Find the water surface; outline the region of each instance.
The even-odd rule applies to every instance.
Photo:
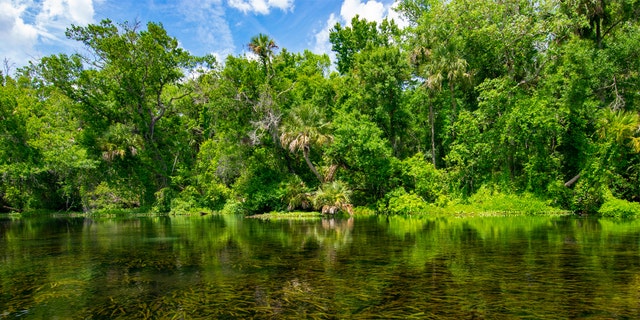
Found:
[[[347,219],[285,220],[265,221],[234,216],[207,216],[203,217],[143,217],[123,219],[60,218],[0,219],[0,319],[44,319],[63,318],[104,319],[125,318],[150,319],[225,319],[246,318],[269,319],[297,318],[322,319],[452,319],[627,319],[640,317],[640,221],[625,222],[569,216],[542,217],[538,216],[452,218],[371,216]]]

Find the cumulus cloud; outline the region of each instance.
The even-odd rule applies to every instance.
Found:
[[[329,17],[323,29],[315,33],[315,39],[314,52],[320,54],[326,53],[330,55],[334,61],[334,56],[331,50],[331,45],[329,41],[329,37],[330,31],[336,23],[340,23],[346,26],[350,26],[352,18],[357,15],[362,19],[373,21],[380,23],[385,18],[393,19],[401,29],[409,24],[393,9],[398,6],[398,1],[386,6],[382,1],[370,0],[344,0],[341,7],[339,17],[332,13]]]
[[[315,34],[315,43],[314,52],[319,53],[326,53],[331,51],[331,46],[329,40],[330,34],[330,30],[336,23],[340,22],[338,18],[332,13],[328,19],[322,30],[321,30]]]
[[[38,39],[38,31],[35,26],[25,22],[23,18],[28,8],[27,3],[7,0],[1,0],[0,5],[0,38],[3,44],[0,48],[0,59],[7,59],[13,63],[23,65],[26,61],[20,57],[29,53],[33,54],[34,48]]]
[[[362,18],[366,20],[371,21],[381,22],[383,19],[387,10],[383,3],[373,0],[362,2],[359,0],[345,0],[342,5],[340,12],[341,16],[346,23],[349,24],[354,16],[358,15]]]
[[[43,0],[40,9],[36,17],[36,24],[41,36],[52,40],[61,41],[64,39],[64,31],[72,24],[81,25],[85,25],[93,22],[94,9],[92,0]]]
[[[244,13],[251,12],[258,14],[269,14],[271,8],[276,8],[285,11],[289,10],[293,10],[293,4],[294,0],[229,0],[228,2],[229,6],[244,12]]]
[[[3,44],[0,48],[0,58],[9,60],[19,66],[27,64],[28,60],[37,58],[40,54],[38,47],[43,42],[55,45],[63,45],[67,41],[64,35],[65,29],[72,24],[84,25],[93,22],[94,11],[92,0],[46,0],[40,1],[18,0],[0,0],[0,38]]]
[[[315,44],[313,50],[314,53],[321,54],[328,54],[333,62],[335,59],[335,53],[331,49],[331,44],[329,40],[330,35],[330,31],[336,23],[340,22],[339,18],[332,13],[328,19],[322,30],[321,30],[315,34]]]

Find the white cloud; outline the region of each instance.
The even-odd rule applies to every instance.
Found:
[[[335,24],[339,22],[339,19],[332,13],[328,19],[325,25],[322,30],[321,30],[315,34],[315,44],[313,52],[320,54],[328,53],[331,52],[331,45],[329,41],[330,30]]]
[[[397,1],[390,5],[385,5],[383,2],[374,0],[365,0],[364,2],[360,0],[344,0],[340,10],[339,18],[333,12],[329,17],[323,29],[315,33],[315,37],[314,52],[318,54],[329,54],[332,60],[335,61],[335,55],[331,50],[331,45],[329,41],[330,30],[337,23],[347,26],[351,26],[351,19],[357,15],[362,19],[373,21],[380,23],[385,18],[393,19],[401,28],[405,27],[409,24],[393,9],[399,5]]]
[[[228,0],[229,6],[244,12],[244,13],[251,12],[264,15],[269,14],[271,8],[276,8],[284,11],[293,10],[293,4],[294,0]]]
[[[399,28],[403,29],[409,26],[410,22],[400,15],[400,13],[396,10],[397,6],[398,8],[399,2],[394,2],[396,3],[393,3],[389,10],[387,15],[388,19],[396,21],[395,22]]]
[[[68,0],[67,2],[70,15],[72,19],[70,20],[75,21],[79,24],[85,25],[93,22],[94,8],[92,0]]]
[[[349,25],[351,21],[354,16],[359,15],[363,19],[370,21],[381,22],[383,19],[387,10],[383,3],[373,0],[362,2],[359,0],[345,0],[342,5],[340,13],[345,22]]]
[[[0,0],[0,40],[2,44],[0,48],[0,58],[9,60],[19,66],[25,65],[31,59],[35,59],[41,55],[39,48],[44,42],[50,45],[66,46],[67,41],[64,36],[65,29],[71,24],[87,24],[93,21],[94,10],[92,0],[45,0],[41,1],[25,0]]]
[[[2,59],[6,58],[11,60],[17,64],[17,55],[23,52],[31,52],[37,42],[38,32],[34,26],[24,22],[23,16],[28,8],[28,3],[15,1],[1,0],[0,5],[0,38],[3,44],[0,48],[0,54]]]
[[[94,10],[92,0],[44,0],[41,5],[40,10],[36,17],[36,24],[41,36],[61,42],[64,38],[64,32],[71,24],[80,25],[86,25],[93,22]]]

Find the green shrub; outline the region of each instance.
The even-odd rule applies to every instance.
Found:
[[[140,195],[129,189],[112,187],[105,182],[101,182],[92,192],[87,193],[88,210],[107,210],[131,208],[135,208],[140,207]]]
[[[152,211],[156,213],[166,213],[171,211],[171,204],[172,200],[176,197],[176,191],[171,188],[166,187],[161,189],[155,193],[155,201],[152,207]]]
[[[407,193],[404,188],[398,188],[386,194],[383,200],[379,203],[378,210],[385,213],[392,214],[416,214],[429,212],[429,205],[425,202],[423,198],[413,192]]]
[[[573,197],[571,203],[571,210],[578,212],[591,213],[595,213],[597,208],[601,207],[604,202],[604,200],[610,192],[598,183],[593,181],[587,177],[580,179],[576,184]]]
[[[514,194],[507,194],[500,191],[494,186],[482,186],[477,192],[470,197],[463,203],[452,204],[447,210],[462,213],[475,213],[479,212],[488,213],[512,213],[529,214],[552,213],[558,213],[563,211],[553,207],[546,201],[539,199],[530,193]]]
[[[231,190],[227,186],[223,184],[218,182],[213,181],[206,184],[201,187],[203,195],[201,197],[198,202],[202,206],[214,210],[219,210],[223,208],[226,202],[231,196]]]
[[[301,180],[299,176],[295,175],[285,181],[281,183],[278,189],[278,192],[283,203],[287,203],[287,211],[291,211],[296,209],[309,210],[312,206],[312,201],[310,191],[307,187],[305,183]]]
[[[240,201],[245,212],[252,214],[283,210],[288,206],[283,203],[280,196],[277,191],[281,183],[285,178],[286,174],[278,166],[276,156],[271,150],[265,149],[256,149],[248,165],[237,179],[232,187],[234,194]]]
[[[225,214],[246,214],[246,210],[244,208],[242,203],[241,202],[234,199],[229,199],[225,204],[220,213]]]
[[[626,218],[632,218],[640,216],[640,203],[626,201],[626,200],[614,198],[610,198],[604,202],[604,203],[597,212],[605,217]]]
[[[176,213],[188,213],[198,211],[200,206],[199,201],[202,197],[198,190],[193,186],[187,186],[176,197],[171,200],[171,212]]]
[[[433,164],[425,160],[424,154],[418,153],[413,156],[402,161],[403,184],[407,190],[412,190],[423,199],[428,202],[437,202],[443,195],[443,191],[446,185],[444,173],[434,167]]]
[[[313,202],[314,206],[317,210],[321,210],[324,206],[335,207],[341,210],[341,209],[351,204],[351,196],[352,192],[345,183],[337,180],[332,182],[326,183],[319,187],[315,194],[313,198]]]

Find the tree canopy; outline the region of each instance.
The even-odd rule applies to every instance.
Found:
[[[159,23],[115,23],[108,20],[85,26],[70,26],[66,36],[85,45],[86,54],[52,55],[33,62],[12,75],[3,74],[0,89],[0,210],[54,209],[59,210],[88,210],[139,207],[158,211],[202,209],[249,213],[299,209],[306,210],[345,210],[353,204],[391,213],[399,202],[411,212],[436,208],[470,197],[480,191],[532,196],[569,211],[596,212],[605,203],[640,202],[640,57],[640,2],[627,0],[595,1],[504,1],[479,3],[468,0],[403,0],[397,8],[410,25],[402,30],[393,21],[369,22],[357,16],[347,25],[335,24],[329,37],[337,59],[332,67],[328,56],[306,51],[292,54],[264,33],[246,40],[252,55],[227,56],[224,61],[190,55]]]

